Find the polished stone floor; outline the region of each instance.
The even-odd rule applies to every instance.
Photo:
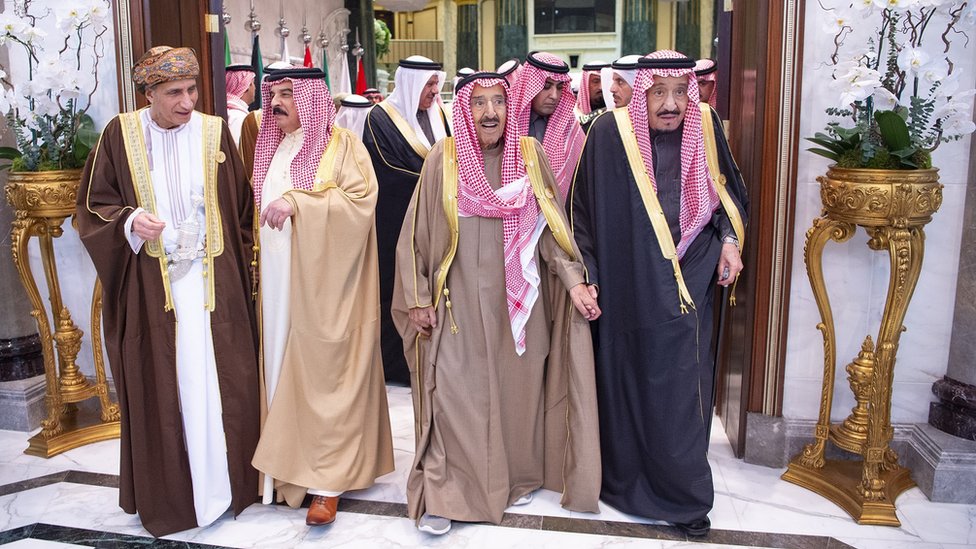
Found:
[[[904,493],[897,502],[901,528],[862,526],[852,521],[843,510],[809,491],[780,480],[782,470],[750,465],[734,457],[723,432],[714,421],[710,456],[716,492],[711,534],[702,540],[689,540],[671,527],[624,514],[604,505],[600,514],[573,513],[558,507],[558,494],[541,490],[530,505],[510,509],[502,525],[457,524],[447,536],[436,537],[418,532],[405,516],[405,475],[413,454],[412,413],[408,388],[388,388],[397,469],[368,490],[348,494],[341,502],[339,516],[332,526],[312,529],[304,525],[304,510],[254,504],[236,519],[229,513],[212,525],[153,540],[142,527],[137,517],[124,514],[117,506],[118,441],[112,441],[86,446],[46,460],[22,454],[29,434],[0,430],[0,543],[12,548],[117,547],[252,547],[256,548],[323,547],[357,547],[544,548],[640,547],[657,548],[686,547],[874,548],[951,549],[976,546],[976,506],[932,503],[916,488]]]

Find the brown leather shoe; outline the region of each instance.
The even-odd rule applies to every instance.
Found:
[[[339,497],[313,496],[306,518],[306,524],[310,526],[315,526],[326,525],[335,521]]]

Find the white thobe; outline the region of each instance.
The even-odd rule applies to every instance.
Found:
[[[260,270],[262,313],[264,373],[268,410],[272,407],[282,367],[287,339],[290,328],[290,294],[292,221],[289,217],[278,231],[265,225],[260,228]],[[285,135],[271,160],[261,193],[261,206],[263,211],[271,203],[293,188],[290,168],[303,143],[303,130],[300,126],[296,131]],[[263,501],[266,505],[272,503],[273,480],[269,475],[264,475]],[[310,495],[337,496],[342,493],[308,486]]]
[[[198,526],[210,525],[230,507],[232,498],[218,379],[209,311],[205,307],[205,284],[201,259],[196,259],[186,276],[171,282],[176,321],[176,365],[182,421],[193,489],[193,500]],[[199,113],[194,112],[188,124],[165,130],[150,119],[149,109],[144,109],[141,117],[150,165],[150,172],[156,204],[156,216],[166,224],[161,236],[165,253],[171,253],[176,249],[179,224],[192,215],[197,215],[201,225],[197,243],[198,249],[203,249],[205,237],[204,207],[202,201],[195,210],[193,197],[202,197],[204,193],[203,137],[203,119]],[[131,231],[132,221],[145,210],[139,208],[128,217],[125,226],[126,236],[134,253],[139,253],[145,241]]]
[[[243,123],[248,113],[248,105],[241,99],[228,95],[227,100],[227,119],[228,125],[235,143],[239,146]]]

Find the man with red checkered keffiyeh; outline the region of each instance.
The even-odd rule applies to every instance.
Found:
[[[346,491],[371,487],[376,478],[393,470],[392,440],[379,347],[379,297],[374,217],[378,186],[365,147],[349,130],[334,126],[335,109],[321,69],[283,68],[266,75],[261,87],[264,109],[255,149],[253,184],[259,219],[259,303],[261,314],[264,415],[261,435],[252,463],[264,476],[262,487],[264,503],[272,502],[272,491],[293,507],[299,507],[307,493],[313,496],[306,519],[308,526],[334,522],[339,496]]]
[[[254,100],[255,90],[255,76],[253,66],[240,64],[227,66],[225,70],[226,95],[227,107],[227,121],[235,142],[239,144],[243,122],[249,111],[248,105]]]
[[[541,142],[555,174],[561,197],[565,197],[571,182],[582,148],[585,136],[574,112],[576,99],[570,87],[569,66],[560,58],[548,52],[530,52],[527,56],[512,93],[511,115],[515,120],[519,134],[534,137]]]
[[[689,535],[702,537],[710,528],[708,516],[714,497],[711,473],[706,455],[712,406],[714,358],[710,352],[715,285],[731,286],[742,267],[739,249],[748,206],[745,188],[717,119],[700,107],[693,61],[674,51],[658,51],[639,60],[630,104],[597,119],[591,127],[571,192],[570,217],[591,283],[599,286],[598,299],[603,312],[594,329],[599,394],[603,479],[601,499],[621,511],[670,522]]]
[[[534,139],[517,135],[515,121],[508,116],[507,83],[498,73],[478,73],[459,80],[453,108],[455,136],[436,143],[428,155],[400,233],[392,313],[410,366],[418,442],[407,485],[408,511],[422,532],[446,534],[453,520],[499,523],[507,506],[528,503],[534,490],[544,487],[563,493],[562,504],[571,510],[597,512],[599,485],[599,452],[591,340],[587,321],[599,318],[594,289],[587,285],[581,257],[571,238],[555,179],[541,145]]]

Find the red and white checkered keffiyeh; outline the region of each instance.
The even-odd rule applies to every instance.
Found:
[[[566,197],[582,150],[585,136],[574,113],[576,99],[571,89],[569,73],[560,74],[544,70],[526,61],[523,65],[511,97],[515,100],[510,102],[509,116],[514,117],[517,124],[517,129],[520,136],[529,135],[533,99],[544,89],[547,79],[565,83],[559,103],[547,122],[546,131],[542,144],[556,178],[557,185],[563,199]],[[545,63],[556,65],[565,65],[564,61],[552,54],[538,51],[531,56]]]
[[[701,59],[696,62],[695,71],[705,70],[715,66],[715,61],[711,59]],[[717,78],[718,74],[716,70],[704,75],[696,77],[699,79],[713,82],[717,82]],[[708,103],[713,109],[717,109],[717,90],[714,90],[709,98]]]
[[[293,189],[312,190],[315,176],[319,163],[332,135],[336,112],[333,100],[325,81],[319,78],[295,78],[290,80],[293,85],[293,95],[303,133],[303,144],[291,164],[290,171]],[[262,102],[265,113],[261,118],[261,123],[255,147],[253,179],[256,208],[260,211],[263,185],[272,159],[285,134],[278,127],[271,110],[271,88],[275,85],[281,84],[284,80],[269,82],[266,78],[261,86]]]
[[[712,214],[719,204],[719,199],[711,184],[706,159],[703,139],[701,113],[697,106],[699,102],[699,91],[693,69],[654,69],[638,68],[632,98],[627,108],[647,172],[656,191],[647,108],[647,91],[653,85],[654,77],[687,77],[689,102],[684,117],[681,150],[681,191],[679,220],[682,237],[677,244],[678,257],[682,257],[690,244],[710,220]],[[653,59],[686,58],[683,54],[670,50],[660,50],[646,56]]]
[[[498,78],[480,78],[458,90],[453,106],[453,115],[459,177],[458,206],[460,214],[503,219],[503,238],[507,303],[512,331],[517,353],[521,355],[525,349],[525,326],[538,293],[538,266],[535,260],[533,237],[539,218],[539,206],[527,178],[515,120],[510,116],[506,119],[502,165],[502,186],[521,185],[520,192],[506,200],[499,197],[486,179],[484,158],[478,140],[470,100],[475,86],[490,87],[500,84],[507,89],[505,80]]]
[[[601,76],[601,70],[583,70],[581,76],[576,105],[578,110],[584,115],[592,112],[589,89],[590,76],[593,75]]]
[[[225,72],[226,93],[229,97],[233,96],[239,100],[246,91],[254,80],[255,78],[253,71],[237,70]]]

